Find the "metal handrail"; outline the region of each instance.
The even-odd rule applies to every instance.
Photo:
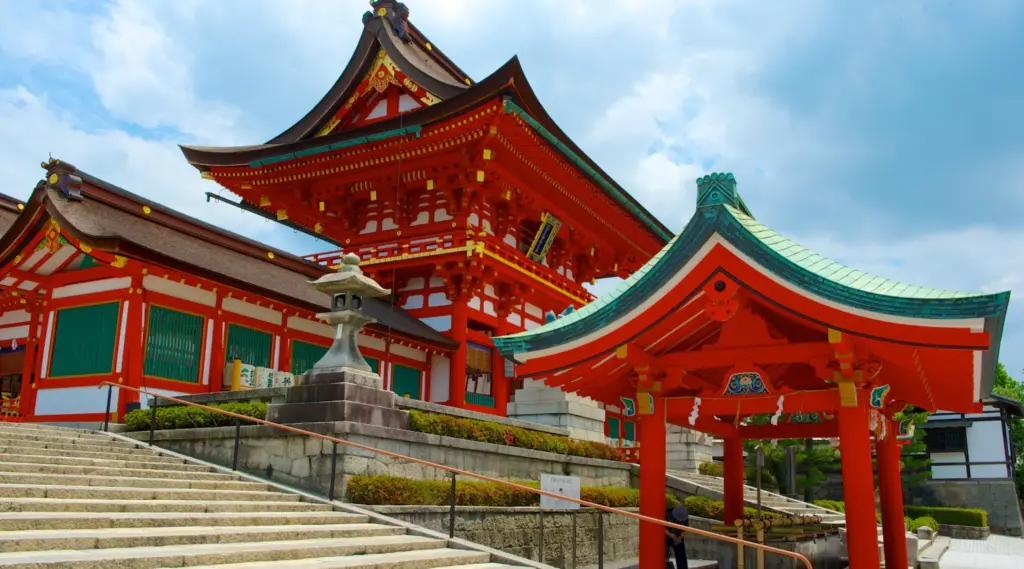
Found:
[[[455,487],[455,476],[464,476],[551,498],[576,504],[602,512],[619,515],[696,535],[781,555],[801,561],[807,569],[813,569],[811,562],[801,554],[682,525],[672,523],[659,519],[565,496],[452,467],[383,450],[338,438],[215,408],[142,389],[106,381],[99,384],[99,388],[108,387],[108,401],[107,418],[110,414],[109,404],[112,388],[125,389],[156,398],[164,399],[182,405],[194,407],[258,424],[272,427],[284,431],[330,441],[334,444],[335,453],[338,444],[448,472],[453,475],[451,486]],[[155,424],[156,406],[154,404],[151,424],[150,445],[154,444],[152,430]],[[236,422],[236,450],[234,459],[237,463],[237,440],[240,422]]]

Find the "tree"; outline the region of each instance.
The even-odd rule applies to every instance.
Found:
[[[1024,421],[1020,418],[1012,418],[1010,430],[1011,442],[1016,452],[1016,463],[1014,467],[1014,477],[1019,497],[1024,498],[1024,457],[1021,452],[1024,448]],[[1024,401],[1024,384],[1016,381],[1008,374],[1003,364],[999,362],[995,375],[993,393],[1019,401]]]

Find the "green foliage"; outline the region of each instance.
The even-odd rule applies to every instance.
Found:
[[[913,519],[905,516],[904,518],[905,526],[906,530],[911,532],[917,529],[913,527]]]
[[[845,506],[844,502],[840,501],[830,500],[815,500],[813,504],[823,508],[842,513],[845,513]]]
[[[921,527],[926,527],[930,528],[934,531],[938,531],[939,527],[939,523],[934,518],[927,516],[924,516],[913,519],[911,522],[912,531],[916,530]]]
[[[923,517],[929,517],[935,519],[939,524],[977,527],[988,527],[987,511],[980,509],[915,506],[904,506],[905,514],[914,518]]]
[[[348,484],[348,499],[351,503],[370,505],[448,505],[450,500],[451,480],[415,480],[386,475],[372,476],[358,475],[351,478]],[[539,494],[495,483],[456,480],[456,505],[466,506],[517,507],[539,507]],[[619,487],[582,487],[580,493],[581,500],[615,508],[634,508],[639,506],[639,489]],[[680,502],[674,495],[668,494],[666,498],[667,507],[676,507]],[[539,490],[539,482],[516,482],[516,484]]]
[[[701,463],[698,468],[699,473],[706,476],[724,477],[724,467],[723,463],[717,462],[711,462],[709,463]]]
[[[987,512],[982,509],[918,506],[906,505],[903,510],[908,523],[912,520],[916,523],[919,518],[925,518],[935,520],[939,523],[947,525],[955,525],[975,527],[988,527]],[[845,505],[843,501],[817,500],[813,503],[818,506],[840,512],[845,514]],[[914,525],[909,528],[913,530],[920,526]]]
[[[566,455],[617,461],[621,461],[622,457],[617,450],[603,443],[573,440],[567,437],[548,434],[493,422],[461,418],[448,415],[433,414],[409,410],[409,428],[414,431],[460,439],[521,448]]]
[[[901,460],[903,467],[901,474],[902,486],[905,491],[928,480],[931,476],[931,461],[928,456],[925,440],[926,430],[922,428],[931,413],[925,412],[911,413],[909,406],[906,410],[894,414],[894,420],[899,421],[911,419],[916,427],[915,431],[914,440],[910,443],[902,446],[901,455]]]
[[[797,489],[803,492],[807,500],[818,486],[826,480],[826,473],[840,470],[838,455],[835,449],[828,445],[805,444],[804,439],[780,439],[775,446],[759,441],[745,441],[745,448],[749,456],[748,460],[754,461],[755,450],[758,444],[763,444],[765,468],[762,472],[762,487],[778,490],[781,482],[787,479],[787,447],[796,447]],[[759,424],[768,423],[770,415],[757,415],[750,418],[750,424]],[[748,484],[753,484],[755,467],[748,465],[745,475]]]
[[[190,406],[168,406],[166,407],[157,407],[156,420],[156,430],[212,427],[235,425],[236,418]],[[266,419],[267,402],[256,402],[232,402],[210,405],[215,408],[230,412],[260,419]],[[126,414],[124,423],[127,431],[144,431],[150,429],[151,409],[137,409]]]
[[[1010,431],[1011,443],[1016,450],[1016,463],[1014,467],[1014,477],[1019,497],[1024,501],[1024,419],[1014,418],[1011,423]],[[998,363],[994,380],[993,393],[1020,401],[1024,401],[1024,384],[1013,379],[1007,372],[1003,364]]]
[[[702,496],[688,496],[685,500],[689,515],[716,520],[724,521],[724,503],[720,500],[714,500],[710,498]],[[744,507],[744,517],[748,519],[757,519],[757,513],[756,508]],[[775,519],[785,517],[779,514],[762,510],[761,519]]]

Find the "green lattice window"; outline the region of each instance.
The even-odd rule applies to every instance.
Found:
[[[627,441],[631,442],[635,441],[635,423],[630,421],[625,421],[624,424],[625,435],[624,438]]]
[[[379,366],[379,360],[374,358],[364,357],[367,363],[374,373],[380,373]]]
[[[152,304],[149,309],[144,362],[144,375],[158,378],[198,383],[202,349],[204,317],[170,309]]]
[[[296,340],[292,342],[291,367],[291,372],[296,375],[299,375],[307,372],[321,359],[328,349],[327,347]]]
[[[62,309],[57,312],[53,347],[49,373],[50,377],[64,377],[108,374],[112,372],[120,307],[120,302],[108,303]]]
[[[609,438],[616,440],[620,438],[620,422],[618,418],[614,417],[608,417],[608,424]]]
[[[260,367],[270,367],[272,334],[258,330],[235,324],[229,324],[226,348],[226,358],[228,363],[235,359],[240,359],[242,363]]]
[[[421,376],[422,372],[418,369],[397,364],[392,367],[392,390],[400,397],[412,399],[420,399],[420,390]]]

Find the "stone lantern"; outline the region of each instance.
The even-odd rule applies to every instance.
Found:
[[[331,311],[316,316],[336,328],[335,338],[327,353],[318,361],[307,375],[307,383],[323,383],[316,380],[319,376],[344,371],[355,372],[373,376],[379,380],[379,376],[373,372],[360,352],[358,344],[358,336],[361,329],[376,320],[363,312],[364,299],[386,297],[391,291],[383,288],[371,278],[364,275],[359,266],[359,257],[351,252],[343,257],[342,264],[336,272],[327,274],[310,283],[316,289],[331,296]]]
[[[358,345],[359,332],[366,325],[376,320],[363,312],[365,302],[370,299],[388,296],[390,291],[381,287],[372,279],[364,275],[359,266],[359,256],[350,253],[345,255],[339,269],[309,283],[316,289],[331,296],[331,309],[317,317],[336,328],[333,344],[322,358],[300,379],[297,385],[286,390],[283,402],[268,405],[267,419],[272,422],[294,424],[334,422],[348,422],[370,424],[400,429],[407,428],[408,419],[405,413],[396,407],[395,394],[382,389],[383,382],[380,376],[372,371],[360,352]]]

